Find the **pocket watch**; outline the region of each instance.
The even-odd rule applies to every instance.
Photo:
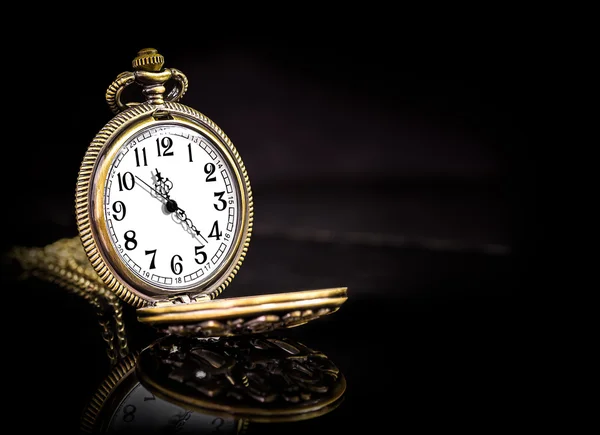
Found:
[[[277,337],[255,334],[251,336],[204,338],[169,335],[157,340],[142,350],[131,353],[117,364],[99,387],[82,413],[81,430],[87,433],[164,433],[169,431],[187,433],[245,433],[250,425],[297,422],[319,417],[336,409],[343,401],[346,388],[346,378],[336,365],[324,354],[288,337]]]
[[[239,270],[247,253],[252,233],[254,209],[252,192],[248,174],[240,154],[224,131],[202,113],[178,102],[188,90],[188,79],[180,70],[164,67],[164,58],[155,48],[139,50],[132,63],[132,70],[120,73],[106,91],[106,101],[115,115],[93,138],[83,158],[77,178],[75,208],[79,238],[93,268],[108,288],[124,301],[137,308],[137,319],[170,333],[218,336],[295,326],[336,311],[347,298],[346,287],[299,291],[269,295],[214,300],[231,282]],[[125,102],[125,95],[133,96],[132,90],[140,90],[145,102]]]

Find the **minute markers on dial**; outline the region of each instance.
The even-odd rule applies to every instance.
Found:
[[[210,139],[185,127],[165,123],[162,127],[145,129],[123,145],[113,161],[105,191],[104,208],[112,244],[126,266],[134,275],[152,286],[157,285],[169,291],[202,283],[221,271],[230,257],[228,256],[235,247],[240,215],[240,192],[235,189],[236,173],[226,153]]]

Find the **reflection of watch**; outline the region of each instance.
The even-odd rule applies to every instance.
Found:
[[[156,396],[140,383],[135,372],[136,355],[132,355],[123,359],[113,369],[96,392],[82,415],[81,424],[81,432],[88,433],[212,433],[238,434],[244,433],[247,426],[247,421],[233,416],[215,415],[204,412],[194,412]]]
[[[325,355],[289,338],[277,338],[259,335],[204,339],[168,335],[139,352],[124,359],[113,370],[94,395],[82,418],[82,429],[86,432],[130,432],[137,430],[147,433],[163,433],[168,430],[194,433],[240,433],[245,431],[249,424],[294,422],[318,417],[332,411],[341,403],[346,385],[345,377]]]
[[[314,417],[330,411],[338,405],[346,387],[345,377],[327,356],[291,338],[258,334],[253,336],[241,336],[201,339],[192,337],[167,336],[145,349],[140,356],[137,369],[141,382],[156,394],[195,409],[207,409],[243,416],[253,421],[272,422],[295,421]]]
[[[184,74],[174,68],[163,68],[164,58],[154,49],[143,49],[133,61],[133,72],[122,72],[109,87],[106,96],[109,105],[116,114],[97,134],[89,146],[80,167],[76,191],[76,210],[77,224],[83,247],[95,271],[109,289],[126,302],[138,308],[138,319],[170,332],[212,335],[227,335],[248,332],[259,332],[284,326],[294,326],[335,311],[346,299],[346,288],[339,288],[213,301],[230,283],[238,271],[248,250],[253,224],[253,198],[247,171],[238,152],[231,141],[215,123],[199,112],[177,102],[187,90],[188,82]],[[124,103],[122,99],[128,87],[133,84],[141,86],[145,103]]]

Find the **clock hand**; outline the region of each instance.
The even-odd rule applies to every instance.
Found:
[[[167,204],[167,210],[169,210],[169,203],[172,202],[176,208],[176,212],[179,217],[196,235],[201,237],[207,244],[208,242],[201,233],[194,225],[192,221],[187,216],[184,210],[179,207],[178,207],[176,202],[172,200],[168,200],[170,201]]]
[[[167,178],[162,176],[156,167],[156,174],[157,180],[156,187],[158,189],[154,191],[160,190],[162,196],[164,192],[163,198],[167,197],[166,209],[170,212],[176,212],[179,217],[188,227],[194,233],[199,236],[207,243],[209,242],[202,236],[200,231],[196,228],[192,221],[187,216],[184,210],[180,208],[174,200],[170,199],[168,193],[173,187],[173,182]]]
[[[166,196],[151,186],[136,175],[135,174],[135,178],[145,185],[147,187],[158,196],[167,201],[170,199],[167,194]]]
[[[169,198],[169,193],[173,186],[173,183],[168,178],[164,178],[163,179],[157,167],[156,171],[156,175],[157,181],[155,184],[155,187],[157,191],[168,198]]]
[[[195,235],[200,236],[207,244],[208,242],[201,233],[195,226],[191,220],[187,216],[184,210],[178,206],[176,201],[170,198],[167,193],[163,194],[156,189],[151,186],[136,175],[135,177],[157,195],[166,201],[165,205],[166,209],[169,213],[177,212],[178,217],[182,220]],[[159,180],[169,180],[162,178],[157,169],[157,176]],[[168,188],[167,192],[172,188],[172,182],[170,187],[167,186]]]

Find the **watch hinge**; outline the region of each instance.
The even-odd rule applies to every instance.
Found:
[[[160,307],[173,305],[180,304],[185,304],[199,302],[210,301],[210,296],[203,294],[190,296],[189,294],[180,294],[171,296],[166,299],[155,301],[154,306]]]

